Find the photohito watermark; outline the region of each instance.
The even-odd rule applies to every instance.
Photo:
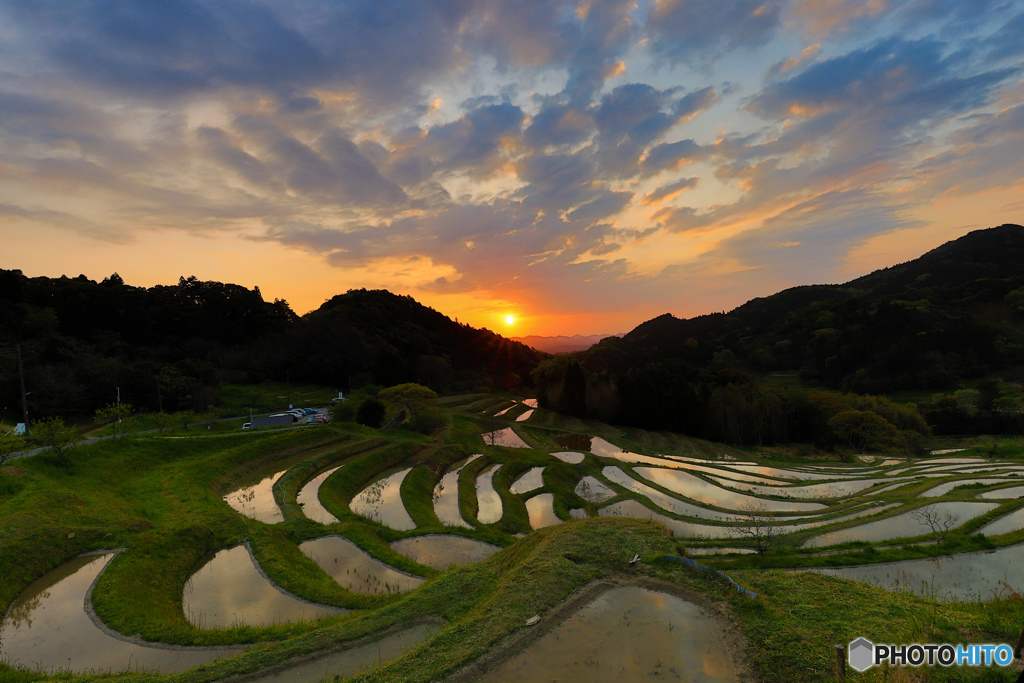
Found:
[[[873,666],[881,664],[919,666],[923,665],[958,666],[1009,666],[1014,658],[1013,647],[1005,644],[974,644],[970,645],[934,644],[913,644],[901,645],[875,644],[861,636],[848,644],[848,663],[855,671],[862,672]]]

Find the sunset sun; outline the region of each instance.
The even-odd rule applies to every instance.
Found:
[[[514,324],[516,319],[513,315],[510,314],[505,316],[504,320],[506,324],[506,325],[510,325],[510,326]]]

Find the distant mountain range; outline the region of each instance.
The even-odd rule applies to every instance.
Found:
[[[615,334],[582,335],[562,336],[546,336],[532,335],[521,337],[511,337],[512,340],[525,344],[535,349],[553,354],[581,351],[588,349],[602,340],[609,337],[622,337],[625,333]]]

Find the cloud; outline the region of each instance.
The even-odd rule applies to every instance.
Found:
[[[676,182],[661,186],[655,190],[643,196],[641,203],[645,205],[651,205],[666,200],[674,198],[683,191],[697,186],[699,179],[698,177],[688,177]]]
[[[645,27],[654,54],[675,61],[698,64],[711,62],[725,50],[748,49],[762,45],[772,37],[779,25],[782,3],[771,0],[719,0],[713,3],[700,0],[666,0],[652,5]]]

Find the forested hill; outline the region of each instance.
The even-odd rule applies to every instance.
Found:
[[[582,355],[583,364],[593,372],[620,374],[648,363],[672,359],[719,368],[727,367],[756,372],[798,372],[802,379],[819,381],[825,386],[867,393],[882,393],[905,389],[945,390],[957,387],[958,382],[1024,364],[1024,227],[1016,224],[972,232],[929,252],[915,260],[875,272],[842,285],[818,285],[797,287],[750,301],[728,313],[679,319],[667,314],[644,323],[620,339],[606,339]]]
[[[236,381],[290,380],[332,385],[346,391],[354,386],[419,381],[439,390],[486,387],[515,388],[530,381],[530,372],[543,354],[487,331],[464,326],[410,299],[382,291],[357,290],[333,298],[316,311],[299,318],[284,301],[265,302],[259,289],[182,277],[176,285],[147,288],[127,285],[116,273],[98,283],[85,277],[31,278],[16,270],[0,270],[0,395],[8,422],[20,413],[20,390],[15,345],[21,346],[31,416],[87,414],[110,401],[119,386],[122,399],[144,410],[203,410],[220,402],[220,383],[226,376]]]

